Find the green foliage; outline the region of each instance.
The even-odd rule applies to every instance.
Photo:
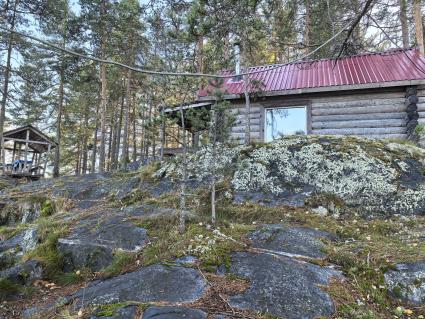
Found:
[[[48,279],[54,280],[58,278],[62,275],[63,257],[57,249],[57,243],[59,238],[65,236],[68,229],[67,225],[60,221],[55,221],[51,217],[47,218],[41,218],[38,222],[38,234],[40,242],[35,249],[24,256],[24,259],[36,259],[42,262],[45,276]]]
[[[19,293],[23,290],[23,287],[22,286],[12,282],[8,279],[4,278],[0,278],[0,301],[5,300],[8,296]]]
[[[50,216],[55,213],[55,208],[53,203],[51,200],[47,199],[42,203],[42,204],[40,212],[40,217],[46,217]]]
[[[107,277],[112,277],[117,275],[121,273],[129,266],[134,262],[135,258],[135,254],[130,252],[122,251],[115,251],[114,253],[114,257],[112,263],[108,267],[103,270],[103,274]]]

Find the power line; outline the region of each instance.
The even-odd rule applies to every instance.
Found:
[[[221,79],[232,78],[236,75],[231,75],[211,74],[200,73],[180,72],[158,71],[144,69],[137,67],[131,66],[111,60],[103,59],[83,54],[49,42],[35,36],[27,34],[14,30],[5,27],[0,25],[0,30],[15,34],[19,36],[27,38],[40,43],[44,45],[81,58],[91,60],[96,62],[114,65],[128,69],[137,72],[151,75],[168,76],[200,77]],[[271,67],[260,70],[245,72],[238,74],[241,76],[255,74],[273,70],[289,64],[297,62],[309,57],[336,38],[354,23],[350,22],[337,33],[312,51],[298,58],[282,64],[276,64]]]

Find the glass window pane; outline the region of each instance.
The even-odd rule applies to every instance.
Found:
[[[290,107],[286,108],[280,108],[266,109],[265,141],[271,141],[285,135],[303,135],[307,134],[307,114],[306,107]]]

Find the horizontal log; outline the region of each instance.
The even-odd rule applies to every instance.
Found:
[[[245,114],[245,109],[239,108],[231,108],[230,111],[235,115],[241,114]],[[256,113],[261,113],[262,109],[261,107],[252,107],[251,106],[250,111],[251,114]]]
[[[407,124],[405,119],[391,119],[387,120],[381,119],[375,120],[363,120],[341,121],[323,122],[313,121],[312,126],[313,129],[322,129],[320,128],[329,129],[352,128],[368,128],[391,127],[403,127]]]
[[[401,98],[405,98],[405,92],[404,90],[399,92],[383,93],[385,92],[379,93],[357,94],[352,94],[335,96],[335,95],[323,97],[317,97],[313,98],[313,102],[316,103],[324,103],[330,101],[341,101],[354,100],[352,101],[359,100],[384,99]]]
[[[405,98],[398,98],[390,99],[386,98],[384,99],[353,100],[341,101],[334,101],[330,100],[329,102],[319,103],[313,102],[312,105],[313,108],[343,108],[350,107],[369,106],[382,105],[389,104],[387,105],[396,104],[405,104]]]
[[[366,128],[334,129],[313,129],[312,132],[314,134],[341,135],[370,135],[393,134],[402,134],[406,133],[406,127],[383,127],[379,128]]]
[[[246,134],[242,133],[231,132],[230,137],[232,139],[244,139],[245,135]],[[261,137],[260,132],[251,132],[250,137],[253,138],[259,139]]]
[[[425,102],[421,102],[423,103],[418,103],[417,106],[418,111],[425,111]]]
[[[232,134],[234,131],[234,133],[245,132],[245,126],[233,126],[231,130]],[[260,132],[261,127],[259,126],[261,125],[250,125],[250,131],[253,132]]]
[[[250,113],[249,118],[252,119],[260,119],[262,117],[262,113],[260,112],[256,112],[254,113]],[[233,115],[236,120],[245,120],[245,114],[236,114],[238,115]]]
[[[316,115],[312,117],[312,122],[319,121],[334,121],[353,120],[357,120],[380,119],[401,119],[406,118],[406,113],[404,112],[395,112],[389,113],[391,112],[387,113],[377,113],[355,114],[349,114],[327,115]]]
[[[364,106],[365,107],[349,107],[342,109],[334,108],[336,109],[318,109],[312,108],[312,115],[322,115],[355,114],[378,113],[388,113],[401,112],[405,112],[405,106],[397,104],[397,105],[392,104],[390,105]]]

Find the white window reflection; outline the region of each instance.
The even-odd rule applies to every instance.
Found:
[[[303,135],[307,134],[307,111],[306,107],[287,107],[283,108],[278,108],[266,109],[265,137],[265,142],[271,141],[280,137],[288,135]]]

